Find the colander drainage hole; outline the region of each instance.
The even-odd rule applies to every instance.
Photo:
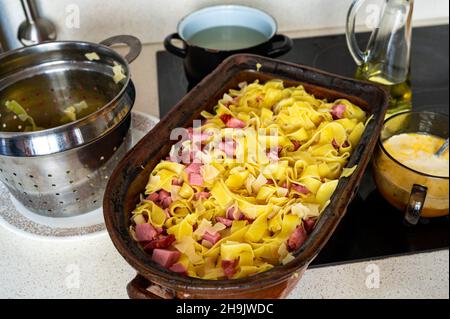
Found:
[[[77,190],[75,189],[74,188],[73,193],[77,193]]]
[[[29,175],[30,178],[34,178],[34,176],[33,175]]]
[[[94,200],[93,202],[94,204],[97,203],[97,200]]]
[[[67,169],[66,174],[70,174],[70,170],[68,170]]]
[[[13,174],[14,176],[18,176],[17,175],[14,171]]]
[[[101,156],[100,159],[100,161],[103,161],[105,159],[104,156]]]
[[[8,178],[5,178],[5,181],[8,182],[9,181]]]
[[[22,186],[22,183],[20,182],[17,184],[20,186]]]
[[[58,196],[61,194],[59,193],[54,194],[57,196]]]
[[[60,201],[59,204],[64,204],[64,202],[62,201]]]
[[[76,201],[79,201],[80,199],[81,198],[76,198]]]
[[[34,184],[36,185],[32,185],[36,188],[38,188],[38,185]]]
[[[52,174],[48,174],[48,177],[51,178],[52,176]]]
[[[55,187],[56,187],[56,184],[53,184],[50,186]]]
[[[72,180],[68,182],[71,184],[73,184],[75,182]]]

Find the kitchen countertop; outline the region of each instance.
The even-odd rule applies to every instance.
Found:
[[[127,298],[125,286],[134,277],[135,272],[118,253],[105,232],[92,237],[70,240],[54,241],[33,239],[14,233],[8,229],[0,226],[0,298]],[[404,256],[392,257],[376,260],[316,268],[308,270],[288,298],[449,298],[449,250],[430,252]],[[163,48],[161,44],[145,45],[141,55],[131,66],[131,70],[138,94],[135,109],[155,116],[159,116],[158,105],[155,52]],[[287,34],[293,37],[342,33],[342,29],[303,33],[299,32]]]

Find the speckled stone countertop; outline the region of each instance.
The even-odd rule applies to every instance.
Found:
[[[46,241],[26,238],[0,227],[0,298],[127,298],[126,285],[134,277],[135,272],[118,253],[106,233],[91,238],[63,241]],[[449,298],[449,250],[357,263],[307,270],[300,282],[290,294],[288,298]]]
[[[92,237],[60,241],[53,241],[28,238],[0,226],[0,298],[127,298],[126,286],[136,273],[117,252],[107,234],[103,232]],[[300,282],[290,294],[288,298],[449,298],[449,250],[443,250],[406,256],[393,257],[372,261],[353,263],[307,270]],[[145,46],[140,56],[131,66],[132,76],[138,93],[135,109],[158,117],[156,66],[155,52],[163,47],[159,44]],[[343,30],[322,30],[319,34],[339,33]],[[311,33],[305,34],[295,33],[290,35],[294,37],[316,35]]]

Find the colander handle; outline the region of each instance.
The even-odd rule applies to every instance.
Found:
[[[119,36],[114,36],[104,40],[99,43],[102,45],[104,45],[109,47],[116,44],[124,44],[128,46],[129,47],[129,51],[125,57],[124,57],[127,62],[130,63],[136,59],[139,55],[142,49],[142,45],[139,39],[133,36],[129,35],[117,35]]]

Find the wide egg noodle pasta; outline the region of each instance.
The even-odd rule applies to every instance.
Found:
[[[135,226],[140,223],[149,223],[153,226],[162,228],[164,233],[174,236],[175,242],[167,249],[176,250],[181,254],[177,262],[185,269],[188,276],[211,280],[229,278],[241,278],[268,270],[277,265],[286,263],[293,259],[290,239],[299,228],[305,228],[305,221],[318,218],[327,206],[340,178],[349,177],[357,167],[345,168],[351,153],[358,143],[365,129],[367,117],[363,110],[347,100],[326,101],[308,93],[303,86],[285,88],[282,80],[274,80],[263,83],[240,83],[240,89],[230,90],[217,104],[212,112],[201,112],[204,119],[200,131],[213,137],[208,140],[220,141],[221,146],[204,145],[201,157],[209,161],[201,163],[196,178],[202,177],[201,183],[193,182],[190,164],[181,164],[166,160],[161,161],[151,172],[144,197],[133,212],[131,232],[136,239]],[[170,193],[171,199],[166,207],[160,202],[149,199],[153,194]],[[240,124],[237,129],[229,129],[227,121],[231,117]],[[212,243],[204,238],[207,233],[216,235],[218,240]],[[338,119],[332,112],[337,105],[344,110]],[[234,220],[226,213],[230,210],[240,213]],[[233,264],[234,271],[228,274],[224,265]],[[227,156],[228,148],[232,149],[234,156]],[[189,147],[188,141],[184,146]]]

